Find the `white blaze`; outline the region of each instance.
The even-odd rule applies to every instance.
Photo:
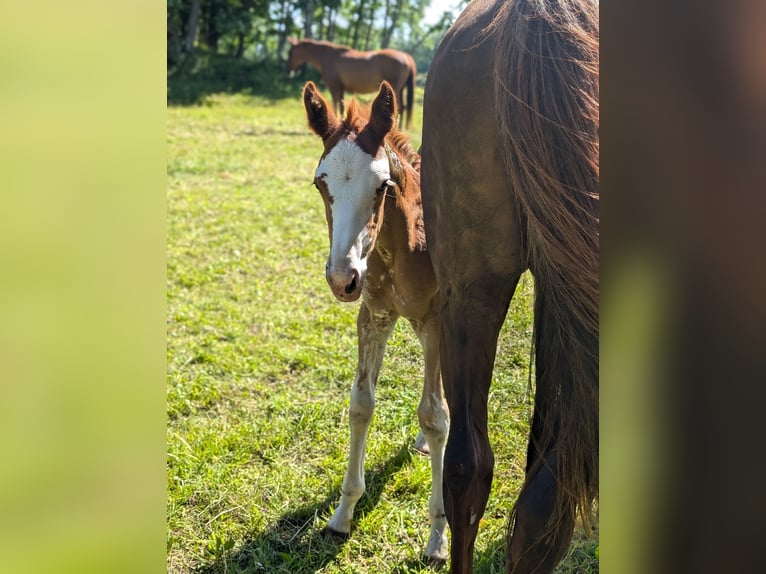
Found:
[[[323,180],[332,199],[331,208],[333,225],[331,250],[329,263],[331,270],[348,268],[357,270],[361,277],[366,269],[366,253],[372,239],[368,234],[366,225],[372,215],[375,202],[375,191],[390,177],[388,159],[384,156],[378,159],[364,152],[356,143],[342,139],[322,160],[316,170],[316,177]]]

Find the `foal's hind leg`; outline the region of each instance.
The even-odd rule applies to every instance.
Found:
[[[364,462],[366,439],[374,408],[375,399],[374,394],[386,344],[398,317],[395,312],[371,313],[364,302],[360,307],[357,323],[358,339],[358,367],[356,377],[352,386],[349,413],[349,421],[351,434],[349,464],[343,480],[341,501],[328,525],[328,530],[342,534],[350,533],[352,518],[355,506],[365,490],[364,471]]]
[[[428,558],[437,562],[444,562],[448,556],[448,543],[446,533],[447,524],[443,494],[443,459],[449,425],[449,416],[442,388],[439,348],[439,320],[435,312],[430,321],[416,330],[424,350],[425,366],[425,377],[422,397],[418,410],[418,417],[422,435],[426,442],[431,455],[432,489],[429,501],[429,512],[431,527],[429,538],[424,554]]]

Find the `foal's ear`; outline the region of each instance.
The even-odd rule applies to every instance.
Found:
[[[395,94],[393,89],[387,81],[383,81],[380,86],[378,94],[372,104],[370,120],[364,131],[369,130],[379,142],[383,140],[387,134],[391,131],[396,122],[397,111]]]
[[[303,96],[303,100],[307,115],[309,126],[315,133],[325,140],[333,130],[337,124],[337,120],[332,109],[328,106],[326,101],[319,93],[315,84],[311,80],[304,85]]]

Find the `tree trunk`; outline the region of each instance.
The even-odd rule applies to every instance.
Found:
[[[287,40],[289,20],[288,0],[282,0],[280,5],[281,11],[279,25],[277,49],[277,56],[280,60],[284,58],[284,48]]]
[[[324,6],[321,7],[320,15],[318,19],[318,25],[317,38],[321,39],[326,37],[326,29],[325,18],[328,9]]]
[[[384,21],[384,28],[381,43],[381,48],[384,49],[389,47],[394,31],[398,26],[401,15],[403,3],[404,0],[397,0],[390,13],[390,24],[386,26]]]
[[[374,18],[375,12],[379,6],[378,0],[372,0],[372,2],[369,9],[367,25],[366,26],[366,33],[364,47],[365,52],[370,49],[370,43],[373,26],[374,22]]]
[[[181,58],[181,48],[180,33],[175,24],[177,17],[168,10],[167,19],[167,65],[170,66],[177,64]]]
[[[367,26],[367,32],[364,37],[364,50],[366,51],[370,49],[370,37],[372,34],[372,21],[370,21],[370,22]]]
[[[309,39],[313,38],[312,32],[314,20],[315,0],[307,0],[304,18],[304,38]]]
[[[381,49],[389,47],[390,39],[386,36],[388,36],[388,27],[387,23],[390,19],[391,7],[391,0],[385,0],[384,12],[383,21],[383,27],[381,33]]]
[[[334,41],[336,26],[336,17],[337,13],[334,8],[330,8],[328,15],[328,21],[326,33],[326,39],[331,42]]]
[[[351,47],[358,50],[359,44],[359,35],[361,26],[363,22],[365,9],[366,5],[366,0],[360,0],[358,8],[356,17],[353,28],[353,32],[351,42]]]
[[[187,28],[187,33],[184,46],[184,52],[189,54],[193,51],[196,38],[200,12],[200,0],[193,0],[192,6]]]

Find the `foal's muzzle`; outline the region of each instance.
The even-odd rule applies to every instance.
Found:
[[[330,270],[329,265],[326,269],[326,279],[333,293],[338,300],[342,302],[351,302],[357,300],[361,295],[363,283],[363,278],[356,269],[351,269],[339,272]]]

